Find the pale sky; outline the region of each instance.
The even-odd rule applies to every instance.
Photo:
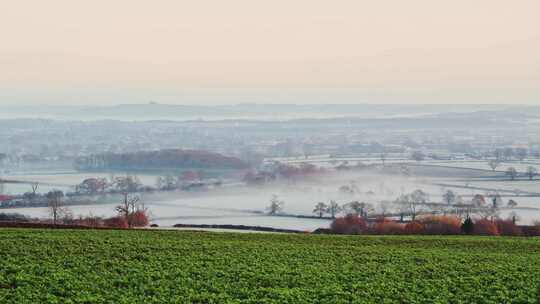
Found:
[[[412,0],[376,1],[348,0],[199,0],[195,1],[173,0],[144,1],[140,0],[15,0],[0,0],[0,103],[55,104],[101,104],[149,102],[180,103],[292,102],[299,103],[333,102],[344,103],[540,103],[540,0]],[[194,102],[193,95],[207,96]],[[325,98],[309,98],[319,95]]]

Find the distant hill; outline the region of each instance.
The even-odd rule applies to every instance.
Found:
[[[496,112],[515,113],[540,115],[540,107],[528,106],[486,105],[405,105],[371,104],[245,104],[205,106],[197,105],[179,105],[152,103],[146,104],[123,104],[108,106],[0,106],[0,118],[19,118],[24,117],[62,119],[101,120],[102,119],[133,120],[187,120],[256,119],[272,119],[283,120],[301,118],[324,118],[341,117],[378,118],[411,117],[452,113],[471,113],[478,112],[483,113]]]
[[[500,110],[504,107],[498,106],[474,105],[380,105],[356,104],[330,104],[308,105],[286,104],[244,104],[209,106],[187,105],[175,105],[150,103],[148,104],[126,104],[104,107],[90,107],[81,109],[81,113],[90,114],[100,117],[114,117],[162,118],[214,119],[219,118],[225,119],[230,118],[248,118],[253,119],[274,116],[278,118],[305,118],[309,117],[322,118],[345,116],[366,117],[376,117],[403,116],[434,114],[449,112],[466,112]]]

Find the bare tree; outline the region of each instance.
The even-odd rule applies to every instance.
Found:
[[[277,195],[273,195],[271,201],[270,199],[270,204],[268,208],[267,207],[269,215],[274,215],[279,213],[282,212],[284,205],[284,203],[281,199],[280,201]]]
[[[404,215],[410,213],[411,211],[411,202],[410,195],[408,194],[402,194],[395,200],[395,204],[399,206],[400,220],[401,221],[403,221]]]
[[[128,175],[124,177],[115,177],[113,184],[117,190],[118,191],[123,193],[127,192],[130,193],[138,191],[142,184],[137,176]]]
[[[323,215],[326,211],[328,207],[324,202],[321,202],[317,203],[313,211],[313,213],[314,213],[318,214],[319,218],[322,218]]]
[[[355,213],[361,217],[367,217],[368,213],[369,212],[373,211],[374,208],[371,204],[363,202],[353,201],[343,206],[343,209],[347,210],[347,212],[352,211],[351,213]]]
[[[451,190],[447,190],[443,195],[443,200],[447,205],[451,205],[452,204],[456,201],[456,194]]]
[[[487,207],[478,209],[476,213],[480,215],[480,217],[484,218],[485,219],[489,219],[493,220],[494,218],[498,217],[499,213],[499,209],[498,208],[490,207]]]
[[[156,179],[156,187],[159,191],[160,190],[163,188],[164,183],[165,183],[163,178],[162,176],[158,176]]]
[[[517,170],[513,167],[509,167],[506,171],[506,173],[504,173],[512,179],[510,180],[515,180],[515,178],[516,178],[518,174]]]
[[[412,152],[411,158],[416,161],[419,162],[425,159],[425,154],[421,151],[417,151],[419,150]]]
[[[178,181],[173,175],[169,174],[167,174],[164,178],[165,189],[168,190],[174,190],[178,185]]]
[[[496,191],[492,191],[486,194],[491,200],[492,204],[491,205],[492,208],[497,209],[502,205],[503,201],[501,195]]]
[[[499,148],[494,151],[494,155],[497,162],[499,162],[504,159],[504,150],[500,148]]]
[[[400,211],[403,213],[409,213],[413,222],[419,214],[424,211],[424,207],[428,201],[428,194],[422,190],[418,189],[409,194],[402,195],[397,199],[396,203],[401,205]]]
[[[39,183],[37,182],[35,182],[31,184],[32,193],[32,197],[35,197],[36,195],[37,189],[38,191]]]
[[[60,190],[52,190],[47,193],[46,197],[47,197],[49,213],[53,220],[53,224],[56,225],[60,219],[64,217],[69,215],[70,213],[68,208],[64,206],[63,198],[65,194]]]
[[[130,196],[128,192],[123,192],[123,199],[122,203],[115,208],[118,213],[124,218],[129,228],[133,227],[134,216],[138,211],[142,211],[146,212],[144,205],[139,203],[140,199],[138,196]]]
[[[529,166],[526,173],[530,180],[533,180],[534,178],[538,173],[537,169],[534,167],[533,166]]]
[[[162,190],[166,190],[168,191],[176,189],[180,186],[181,179],[180,177],[176,177],[171,174],[169,174],[162,176],[158,176],[156,179],[156,185],[157,189]]]
[[[475,203],[472,201],[466,203],[460,196],[454,206],[455,208],[455,213],[459,218],[464,219],[470,218],[470,216],[472,212],[475,207]]]
[[[505,160],[511,160],[512,156],[513,158],[514,153],[514,149],[509,147],[504,149],[503,153]]]
[[[357,201],[353,201],[349,203],[344,205],[343,208],[343,209],[347,211],[345,212],[359,214],[357,215],[363,216],[364,211],[365,203]]]
[[[491,171],[495,171],[497,167],[498,167],[500,163],[499,160],[495,159],[493,159],[488,162],[489,167],[493,170]]]
[[[475,194],[471,201],[471,204],[475,207],[482,207],[486,205],[486,203],[485,196],[481,194]]]
[[[338,214],[342,209],[336,201],[332,200],[331,200],[328,206],[327,211],[330,214],[332,218],[335,218],[336,214]]]
[[[391,201],[383,200],[377,206],[378,211],[382,217],[385,217],[391,210],[393,204]]]
[[[510,199],[507,204],[507,205],[509,208],[513,208],[517,207],[518,204],[517,203],[515,200]]]
[[[526,158],[527,158],[528,154],[528,150],[524,148],[516,148],[514,152],[515,157],[522,161]]]
[[[520,220],[520,218],[518,214],[515,212],[513,211],[508,214],[508,219],[511,220],[514,225],[516,224],[516,222]]]
[[[403,163],[400,167],[400,172],[405,176],[411,176],[412,173],[410,167],[404,164]]]

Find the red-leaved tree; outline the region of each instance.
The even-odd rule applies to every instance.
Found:
[[[407,234],[423,234],[425,228],[423,224],[417,221],[413,221],[408,223],[407,223],[404,228],[404,233]]]
[[[132,214],[131,225],[133,227],[144,227],[148,225],[149,223],[149,219],[146,210],[137,210]]]
[[[124,218],[129,228],[134,227],[142,227],[147,225],[149,221],[148,210],[143,204],[139,203],[139,196],[129,196],[129,193],[125,192],[124,195],[124,199],[122,203],[115,208],[118,213],[118,215]]]
[[[121,216],[117,216],[109,218],[108,218],[104,220],[104,225],[105,227],[116,228],[120,228],[124,229],[129,227],[127,222],[125,218]]]
[[[330,229],[331,227],[332,232],[339,234],[359,234],[365,232],[367,228],[365,221],[356,214],[349,214],[344,217],[340,217],[335,219],[332,223]]]
[[[441,235],[452,235],[461,233],[461,221],[458,217],[452,216],[427,216],[420,219],[420,223],[424,226],[424,234]]]
[[[403,234],[405,226],[401,223],[396,222],[391,220],[383,219],[379,219],[372,227],[372,232],[375,234],[387,235],[392,234]]]
[[[495,224],[500,235],[509,236],[518,236],[523,234],[522,229],[515,225],[512,220],[497,220],[496,219]]]
[[[479,235],[483,235],[494,236],[499,235],[498,229],[496,225],[491,221],[487,219],[480,219],[475,221],[474,226],[474,234]]]
[[[532,235],[536,236],[540,236],[540,221],[536,221],[532,227],[531,232]]]

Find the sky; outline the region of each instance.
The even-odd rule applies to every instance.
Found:
[[[490,103],[540,104],[540,0],[504,0],[393,0],[364,1],[360,0],[276,0],[268,1],[246,0],[193,0],[95,0],[91,1],[67,0],[0,0],[0,104],[109,104],[150,102],[188,104],[212,104],[253,102],[266,103]]]

